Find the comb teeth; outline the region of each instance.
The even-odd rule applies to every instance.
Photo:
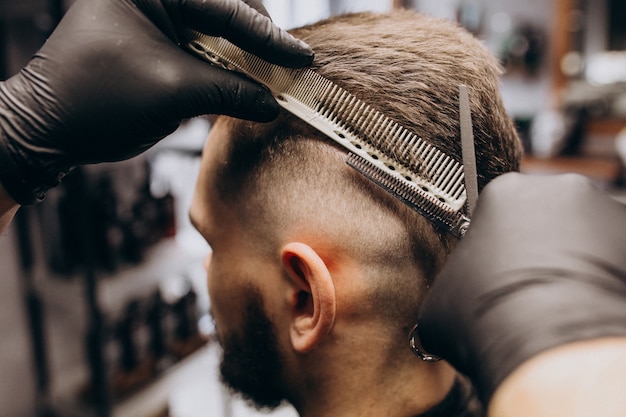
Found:
[[[451,213],[460,213],[465,204],[466,196],[464,183],[463,166],[416,135],[337,85],[309,69],[290,69],[271,64],[235,46],[224,39],[204,35],[194,31],[187,31],[183,36],[187,38],[189,49],[207,60],[224,68],[243,73],[269,88],[283,108],[311,125],[361,159],[357,162],[353,157],[351,166],[367,176],[364,172],[373,173],[369,179],[375,182],[384,179],[380,185],[431,220],[451,230],[457,226],[456,219],[450,220]]]
[[[451,210],[449,206],[443,202],[435,198],[429,193],[418,188],[414,185],[389,174],[370,162],[352,153],[349,153],[346,163],[374,183],[413,209],[417,211],[433,223],[445,229],[459,238],[464,235],[469,225],[469,219],[460,212]]]

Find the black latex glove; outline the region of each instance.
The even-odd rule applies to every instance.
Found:
[[[427,352],[441,356],[474,382],[483,401],[487,404],[497,386],[522,362],[547,349],[571,342],[607,336],[626,336],[626,211],[623,206],[591,187],[587,180],[574,174],[552,177],[531,177],[518,174],[507,174],[493,181],[481,194],[469,230],[437,278],[421,309],[418,331],[423,346]]]
[[[43,47],[21,72],[0,85],[0,182],[19,204],[29,204],[43,198],[46,190],[58,184],[61,178],[76,165],[126,159],[142,152],[176,129],[181,120],[202,114],[223,114],[259,121],[270,121],[278,115],[278,105],[266,89],[237,74],[213,67],[183,51],[177,44],[177,34],[185,27],[228,39],[239,46],[273,63],[290,67],[301,67],[312,63],[313,53],[309,47],[273,25],[270,19],[240,0],[78,0],[70,9]],[[259,0],[248,0],[253,6],[266,14]]]

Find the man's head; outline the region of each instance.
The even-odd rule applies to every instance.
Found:
[[[373,352],[391,369],[408,356],[406,337],[417,316],[420,300],[454,244],[453,239],[437,230],[431,223],[361,177],[343,162],[347,152],[298,119],[284,112],[275,122],[264,125],[221,117],[211,130],[191,212],[192,219],[213,249],[212,259],[207,266],[209,291],[218,332],[225,349],[223,372],[225,379],[262,405],[272,406],[284,398],[292,402],[299,410],[308,407],[309,398],[338,377],[334,374],[350,364],[368,367],[355,358]],[[475,38],[453,24],[404,11],[385,14],[358,14],[336,17],[291,32],[311,45],[317,54],[312,68],[381,112],[460,161],[458,98],[459,83],[469,86],[480,188],[500,173],[519,169],[521,150],[516,132],[502,105],[498,91],[499,68],[493,57]],[[253,357],[255,352],[275,362],[254,378],[237,364],[237,356]],[[273,349],[265,350],[255,342],[265,336]],[[366,336],[373,342],[364,347],[357,344]]]

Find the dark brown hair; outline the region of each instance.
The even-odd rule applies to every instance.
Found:
[[[316,54],[313,69],[456,159],[461,160],[458,102],[459,84],[465,84],[469,89],[476,150],[479,189],[499,174],[520,169],[521,146],[515,129],[500,99],[498,79],[500,68],[495,58],[478,40],[454,23],[403,10],[381,14],[361,13],[334,17],[290,32],[312,46]],[[284,113],[275,121],[265,125],[230,119],[229,123],[232,140],[229,161],[220,172],[219,188],[222,197],[243,207],[242,217],[254,212],[260,216],[273,205],[283,214],[302,203],[292,221],[310,222],[312,217],[320,217],[318,225],[334,216],[342,218],[342,224],[351,224],[354,230],[345,244],[371,249],[362,260],[379,266],[371,268],[381,274],[396,275],[394,262],[403,263],[409,257],[419,266],[422,287],[429,284],[441,266],[455,239],[438,231],[427,221],[366,181],[343,164],[341,156],[343,152],[321,134],[291,115]],[[398,298],[406,297],[407,287],[399,281],[396,285],[388,280],[382,280],[375,296],[385,304],[398,304]],[[275,213],[273,220],[264,219],[262,224],[272,224],[262,232],[269,236],[283,226],[286,218]],[[315,201],[285,196],[305,189],[317,189]],[[382,230],[386,221],[404,224],[404,232]],[[333,203],[321,208],[314,203],[324,198]],[[375,210],[385,210],[386,218],[374,217]],[[298,185],[292,192],[289,185],[297,177]],[[334,206],[342,206],[346,212],[335,210]],[[281,206],[283,196],[290,202]]]

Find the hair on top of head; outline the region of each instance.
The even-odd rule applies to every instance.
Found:
[[[454,158],[461,162],[459,115],[459,84],[468,86],[476,146],[479,188],[484,187],[489,180],[501,173],[519,169],[522,149],[517,134],[500,98],[498,77],[501,73],[501,67],[491,52],[476,38],[454,22],[446,21],[409,10],[396,10],[386,14],[364,13],[342,15],[294,30],[291,33],[312,45],[317,55],[312,68]]]
[[[461,161],[459,113],[459,84],[468,86],[474,133],[479,189],[496,176],[519,169],[521,146],[515,129],[501,101],[498,80],[501,70],[497,61],[481,42],[456,24],[407,10],[395,10],[388,13],[361,13],[336,16],[289,32],[311,45],[316,54],[312,69],[457,160]],[[344,151],[306,123],[283,111],[275,122],[261,124],[232,119],[227,120],[231,139],[228,163],[219,168],[217,186],[222,198],[237,203],[251,222],[250,213],[254,213],[254,228],[274,236],[288,224],[318,228],[334,224],[327,232],[338,236],[338,240],[359,249],[364,262],[371,262],[381,266],[377,271],[394,275],[394,262],[399,265],[411,258],[419,267],[426,284],[432,279],[443,263],[455,239],[438,231],[426,220],[371,184],[347,167],[339,157]],[[406,296],[406,286],[387,284],[388,290],[376,294],[391,305]]]
[[[490,180],[505,172],[518,170],[522,152],[517,133],[503,105],[499,93],[500,66],[495,58],[480,41],[455,23],[406,10],[395,10],[388,13],[360,13],[340,15],[290,31],[293,35],[312,45],[316,54],[312,69],[332,81],[460,162],[461,154],[458,102],[459,84],[465,84],[469,91],[476,153],[479,190]],[[266,130],[256,127],[260,136]]]

